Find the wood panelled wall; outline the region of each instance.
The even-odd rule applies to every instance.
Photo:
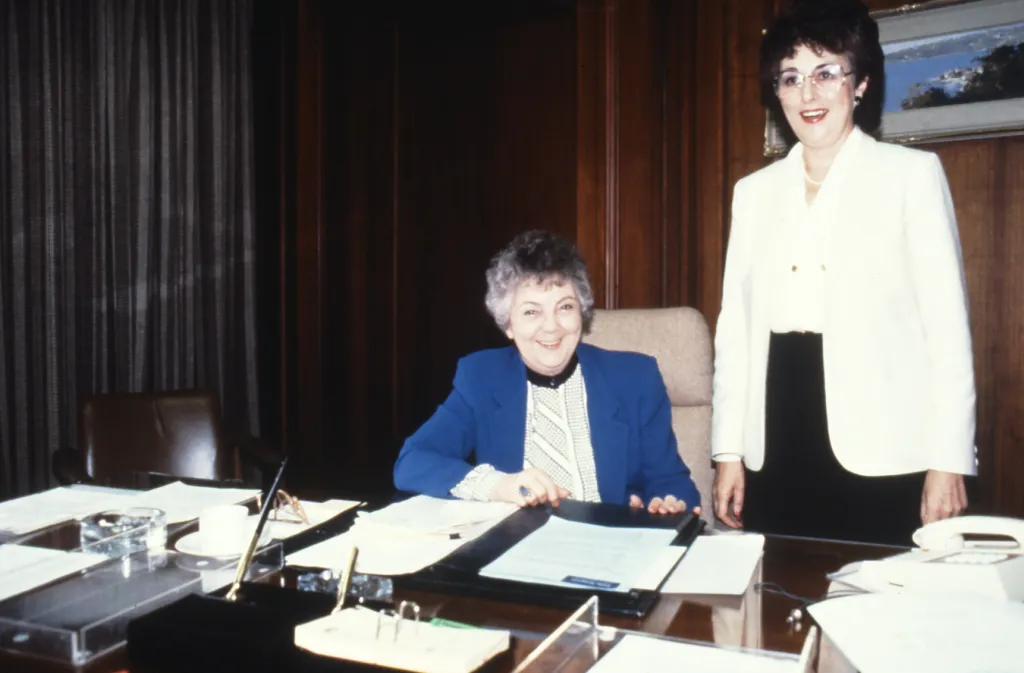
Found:
[[[389,488],[391,467],[403,439],[427,418],[448,392],[458,356],[505,341],[483,310],[484,271],[490,256],[520,230],[545,227],[576,239],[588,260],[597,297],[602,307],[697,306],[714,325],[719,305],[732,185],[762,165],[764,115],[758,97],[757,58],[760,36],[782,0],[536,0],[491,6],[487,3],[354,3],[302,0],[279,6],[292,8],[296,39],[282,41],[281,174],[281,433],[300,471],[295,478],[310,486]],[[930,146],[944,161],[957,207],[970,289],[978,384],[978,441],[982,469],[974,500],[979,510],[1024,515],[1024,272],[1024,138],[956,142]],[[874,0],[874,10],[901,3]]]

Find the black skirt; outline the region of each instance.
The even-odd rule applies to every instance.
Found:
[[[765,461],[761,471],[747,470],[743,521],[746,529],[757,532],[908,546],[912,544],[911,535],[920,525],[920,505],[924,473],[866,478],[846,470],[837,460],[830,444],[826,408],[821,335],[809,333],[772,333],[770,339],[766,393]]]

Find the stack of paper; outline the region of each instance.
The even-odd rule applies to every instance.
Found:
[[[174,482],[163,486],[137,494],[124,506],[158,508],[165,512],[168,525],[197,519],[202,511],[207,508],[220,505],[240,504],[255,498],[261,492],[257,489],[225,488],[189,485],[181,482]]]
[[[961,673],[965,671],[1000,673],[1024,671],[1024,603],[983,598],[882,594],[863,594],[826,600],[811,606],[809,611],[833,645],[862,673],[905,673],[909,671],[927,671],[931,673]]]
[[[60,487],[0,503],[0,531],[13,535],[21,535],[83,516],[110,509],[131,506],[134,497],[132,493],[105,492],[64,487]]]
[[[312,546],[288,556],[287,565],[336,569],[342,566],[352,546],[358,546],[359,552],[355,571],[362,573],[382,575],[399,575],[415,572],[442,559],[470,540],[474,539],[517,510],[514,504],[439,499],[420,495],[373,512],[362,512],[348,532]]]
[[[743,595],[749,588],[754,571],[763,553],[764,535],[744,533],[724,533],[726,534],[704,535],[696,538],[672,574],[661,587],[661,592],[667,594],[710,595]],[[657,585],[647,586],[651,581],[636,588],[654,589]],[[672,560],[672,549],[665,552]],[[677,551],[674,558],[679,559]],[[664,577],[665,571],[659,576]]]
[[[131,507],[151,507],[163,510],[166,514],[168,525],[197,519],[202,510],[210,506],[243,503],[259,495],[259,489],[222,488],[187,485],[181,482],[174,482],[158,488],[142,492],[61,487],[0,503],[0,532],[10,535],[20,535],[103,511]]]
[[[394,621],[368,609],[350,608],[296,627],[294,634],[296,646],[319,655],[404,670],[426,673],[466,673],[476,670],[493,657],[509,648],[510,632],[502,630],[454,628],[415,621],[411,619]]]

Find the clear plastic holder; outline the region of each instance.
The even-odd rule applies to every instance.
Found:
[[[729,645],[723,645],[695,640],[654,634],[599,625],[598,596],[592,596],[546,638],[514,669],[513,673],[582,673],[591,669],[621,641],[628,636],[637,637],[647,640],[687,644],[691,646],[712,648],[740,655],[748,661],[751,671],[773,663],[772,671],[782,668],[793,673],[812,673],[819,652],[820,637],[817,627],[810,627],[800,655]],[[684,660],[677,663],[683,666]]]
[[[599,609],[597,596],[592,596],[546,638],[514,669],[513,673],[551,673],[557,671],[565,673],[576,673],[588,670],[599,658],[602,635],[598,620]]]
[[[211,591],[233,582],[239,559],[219,560],[191,557],[160,546],[150,524],[130,528],[94,541],[82,531],[82,521],[72,524],[79,529],[65,533],[65,541],[73,535],[83,543],[70,550],[53,549],[53,540],[29,538],[4,546],[8,558],[14,560],[4,581],[21,583],[9,590],[19,592],[0,601],[0,649],[39,658],[77,667],[125,643],[128,624],[131,620],[192,594]],[[252,583],[284,567],[284,553],[281,543],[275,541],[257,551],[245,579]],[[138,545],[140,539],[155,543]]]

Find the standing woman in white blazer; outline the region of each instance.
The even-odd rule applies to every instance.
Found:
[[[880,116],[884,60],[875,23],[859,0],[800,0],[765,33],[760,54],[765,102],[780,112],[799,141],[785,158],[740,180],[735,186],[720,315],[717,322],[711,453],[717,462],[715,501],[717,515],[728,525],[762,532],[910,545],[912,532],[923,523],[961,514],[967,503],[963,476],[976,474],[974,376],[965,279],[954,208],[943,169],[936,154],[876,141],[858,126]]]

